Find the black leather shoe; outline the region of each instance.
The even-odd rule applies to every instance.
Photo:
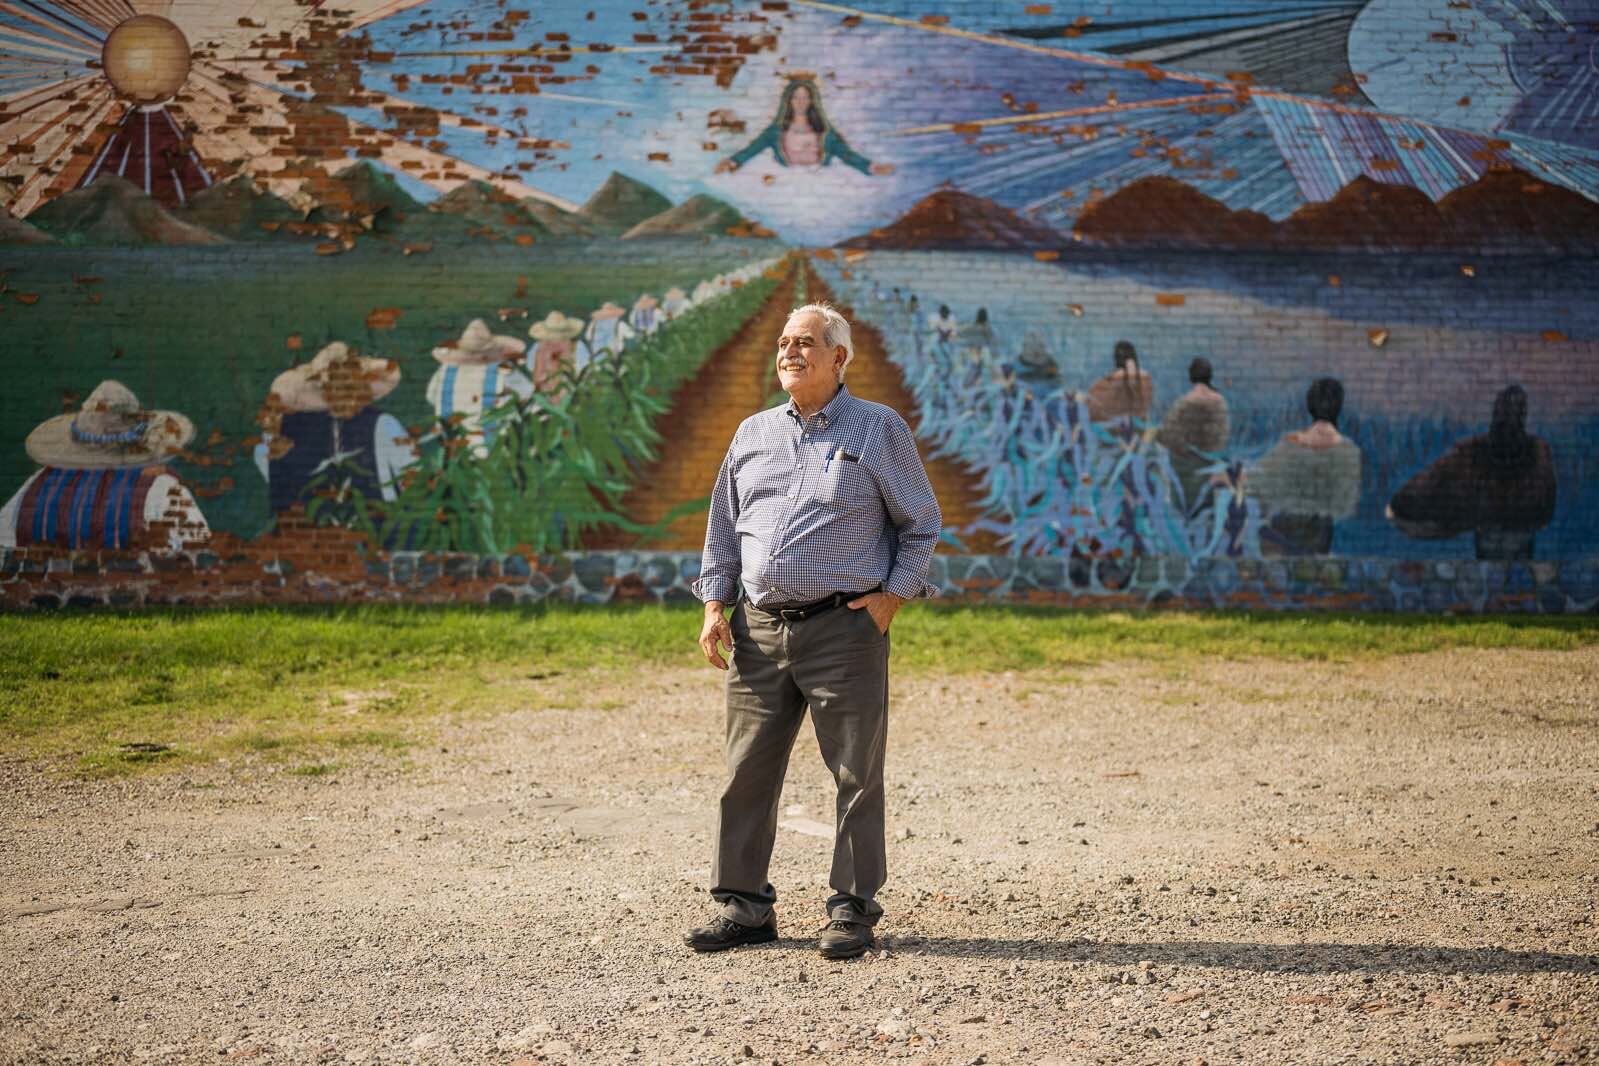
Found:
[[[818,941],[819,952],[824,958],[841,959],[856,957],[877,946],[872,929],[869,925],[842,920],[832,920],[821,930]]]
[[[690,929],[683,937],[684,943],[697,952],[720,951],[743,945],[771,942],[777,940],[777,929],[774,914],[762,925],[753,927],[740,924],[718,915],[708,925]]]

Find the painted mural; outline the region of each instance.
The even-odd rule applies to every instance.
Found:
[[[9,382],[0,406],[0,548],[164,552],[347,529],[375,554],[698,548],[711,476],[738,421],[779,399],[770,348],[788,308],[818,297],[845,304],[859,325],[851,390],[901,408],[916,427],[947,517],[942,553],[1054,558],[1079,582],[1120,588],[1142,558],[1583,561],[1599,558],[1599,300],[1599,7],[1590,0],[1318,0],[1290,5],[1199,0],[1048,3],[750,0],[519,5],[513,0],[257,0],[38,0],[0,4],[0,343]]]

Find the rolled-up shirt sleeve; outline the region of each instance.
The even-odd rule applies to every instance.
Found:
[[[942,525],[941,510],[915,443],[914,435],[902,418],[890,418],[885,427],[880,487],[889,519],[897,533],[897,550],[884,588],[904,599],[936,596],[940,590],[926,580]]]
[[[732,602],[736,591],[741,567],[740,552],[735,524],[738,516],[738,497],[732,473],[734,450],[731,446],[720,467],[711,496],[706,538],[702,556],[700,577],[691,585],[695,595],[702,601]]]

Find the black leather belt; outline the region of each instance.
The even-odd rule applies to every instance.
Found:
[[[876,593],[882,590],[881,585],[862,592],[840,592],[819,600],[805,604],[781,607],[772,607],[756,606],[758,610],[786,621],[800,621],[837,607],[859,597]]]

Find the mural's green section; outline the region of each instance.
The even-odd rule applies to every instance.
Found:
[[[38,298],[36,304],[8,306],[1,315],[7,372],[21,387],[0,391],[0,425],[24,428],[71,409],[99,382],[110,377],[125,382],[148,407],[178,409],[198,428],[194,461],[171,462],[195,491],[210,527],[252,537],[271,527],[266,484],[251,461],[250,444],[260,431],[255,421],[275,375],[302,362],[329,341],[341,340],[366,355],[395,359],[402,369],[400,386],[380,404],[422,435],[435,419],[424,390],[437,365],[428,353],[478,316],[525,337],[528,326],[555,309],[578,317],[610,300],[630,306],[639,293],[692,288],[702,280],[772,253],[772,241],[654,240],[645,247],[598,241],[524,249],[457,247],[433,254],[406,256],[386,247],[363,245],[337,258],[317,258],[303,246],[234,245],[224,251],[181,248],[12,249],[0,259],[9,292]],[[36,467],[17,441],[0,451],[0,484],[13,492]],[[676,366],[693,355],[665,337],[658,348]]]

